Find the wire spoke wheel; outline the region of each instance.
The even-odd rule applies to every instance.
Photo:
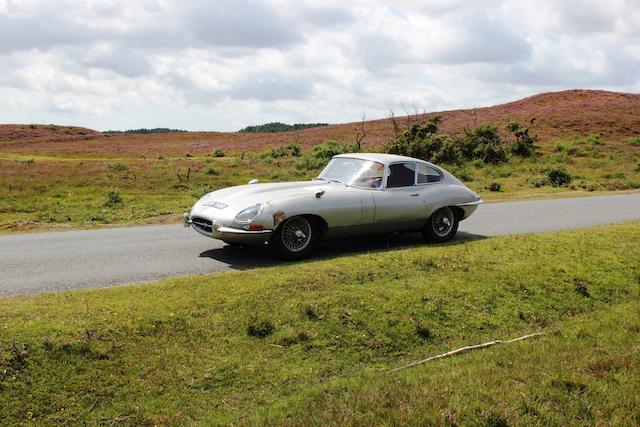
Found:
[[[453,208],[449,207],[443,207],[434,212],[427,221],[422,230],[422,234],[425,240],[436,243],[443,243],[452,239],[455,235],[458,228],[459,220],[456,216]]]
[[[432,221],[432,225],[434,233],[440,237],[445,237],[449,234],[453,227],[454,223],[454,216],[452,211],[448,208],[444,208],[437,211],[433,216]]]
[[[303,250],[308,246],[312,239],[312,227],[309,221],[305,218],[301,216],[297,216],[289,219],[282,225],[281,241],[283,246],[289,251],[294,252],[299,252]]]

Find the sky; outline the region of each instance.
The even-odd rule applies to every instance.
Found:
[[[197,0],[76,1],[0,0],[0,123],[79,125],[97,130],[165,127],[192,130],[236,131],[245,126],[270,122],[303,123],[317,122],[340,123],[380,118],[417,111],[436,111],[494,105],[542,92],[579,88],[640,93],[640,0],[411,0],[300,1]]]

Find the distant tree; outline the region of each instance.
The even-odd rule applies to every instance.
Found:
[[[249,132],[247,133],[270,132],[283,132],[299,130],[309,128],[320,127],[329,125],[326,123],[296,124],[291,125],[279,122],[273,122],[259,125],[248,126],[238,131],[242,133]]]

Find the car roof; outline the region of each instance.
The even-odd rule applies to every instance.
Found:
[[[410,157],[392,154],[378,153],[349,153],[345,154],[340,154],[333,157],[336,158],[354,158],[379,162],[385,164],[404,161],[417,162],[425,163],[429,164],[429,162],[422,160]]]

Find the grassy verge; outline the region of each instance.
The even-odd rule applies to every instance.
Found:
[[[82,153],[0,153],[0,233],[20,232],[31,230],[62,230],[74,228],[93,228],[114,225],[173,222],[203,194],[216,189],[245,183],[254,177],[263,182],[275,182],[313,179],[329,158],[316,158],[319,152],[305,148],[295,155],[291,151],[229,152],[223,157],[197,155],[133,157],[108,157],[117,153],[107,146],[103,158]],[[562,197],[618,191],[637,191],[640,187],[640,153],[638,146],[622,141],[593,144],[582,138],[547,143],[539,156],[532,158],[511,158],[507,163],[496,165],[486,164],[481,161],[471,161],[456,165],[443,165],[488,201]],[[549,181],[549,172],[558,170],[566,172],[571,180],[556,187]],[[366,147],[372,151],[381,151],[383,147]]]
[[[455,423],[523,424],[638,423],[639,417],[640,356],[640,226],[638,222],[570,232],[506,237],[374,253],[239,272],[170,279],[153,284],[15,298],[0,299],[0,413],[7,424],[34,423],[40,424],[117,422],[151,424],[284,423],[288,424]],[[496,347],[392,374],[387,370],[428,355],[495,338],[508,338],[539,330],[547,334],[540,340]]]

